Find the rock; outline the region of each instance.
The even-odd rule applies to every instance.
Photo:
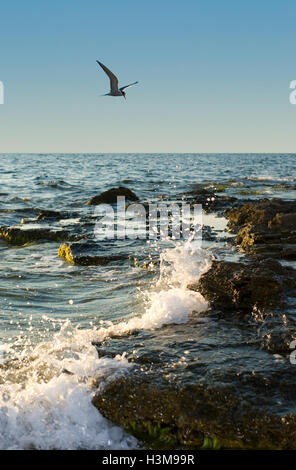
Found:
[[[257,327],[223,320],[200,322],[192,317],[186,324],[165,326],[152,332],[139,332],[135,335],[111,339],[97,346],[100,355],[112,357],[123,351],[134,366],[127,374],[112,381],[108,379],[96,394],[92,402],[104,416],[133,434],[150,447],[163,448],[201,447],[205,442],[231,449],[296,449],[296,416],[295,412],[296,386],[295,367],[286,358],[276,361],[271,353],[262,349]]]
[[[40,210],[40,211],[36,219],[37,220],[42,220],[51,219],[58,220],[63,218],[63,217],[59,212],[51,210],[47,210],[47,209],[45,210]]]
[[[260,330],[262,340],[261,344],[264,349],[273,354],[288,355],[291,351],[291,343],[296,340],[296,330],[295,326],[280,324],[281,325],[276,325],[272,328],[268,327],[269,325],[261,331]]]
[[[295,310],[296,304],[296,273],[294,269],[283,266],[275,260],[267,259],[266,261],[242,263],[214,261],[209,271],[202,276],[197,284],[188,286],[190,288],[201,293],[210,303],[215,312],[221,317],[238,316],[242,317],[247,316],[249,322],[254,324],[256,328],[259,324],[258,337],[262,348],[273,354],[282,354],[289,355],[291,342],[296,338]]]
[[[116,188],[112,188],[106,191],[105,191],[98,195],[93,197],[85,204],[90,205],[96,205],[104,203],[108,204],[112,204],[117,202],[117,197],[119,196],[123,196],[129,201],[138,201],[138,198],[134,192],[129,189],[125,187],[120,187]]]
[[[74,212],[59,212],[54,210],[44,209],[40,209],[38,214],[36,218],[36,220],[47,220],[52,221],[50,220],[57,221],[63,219],[67,219],[72,218],[79,217],[79,214]]]
[[[202,275],[197,284],[188,286],[191,289],[200,292],[211,304],[216,309],[224,313],[235,312],[247,313],[251,314],[254,308],[266,310],[282,308],[286,306],[286,301],[288,296],[296,296],[294,290],[296,286],[296,272],[291,268],[285,267],[275,260],[268,259],[260,262],[256,261],[247,263],[214,261],[208,271]]]
[[[234,231],[246,224],[251,223],[259,227],[266,228],[271,220],[278,214],[290,214],[294,212],[296,208],[296,201],[286,201],[278,199],[274,199],[270,200],[266,199],[260,199],[262,200],[250,202],[241,206],[233,208],[233,209],[226,212],[227,217],[229,220],[229,227]]]
[[[184,446],[200,448],[206,439],[218,442],[220,447],[235,449],[296,449],[295,439],[296,425],[296,415],[276,416],[265,414],[254,407],[245,406],[229,389],[209,388],[197,385],[178,387],[158,380],[156,388],[154,374],[149,374],[146,378],[135,375],[131,378],[119,379],[107,385],[102,394],[95,395],[93,403],[105,417],[118,424],[136,437],[153,446],[162,449],[166,447],[177,448]]]
[[[123,253],[113,254],[108,245],[102,243],[99,245],[93,241],[89,240],[75,243],[65,243],[61,244],[58,250],[58,255],[66,261],[73,264],[88,266],[95,265],[105,265],[111,262],[120,261],[125,259],[128,257]]]
[[[15,227],[0,227],[0,237],[9,243],[16,245],[23,245],[28,243],[37,242],[49,241],[60,242],[66,240],[76,240],[79,238],[75,235],[73,235],[66,231],[62,230],[52,230],[48,228],[30,228],[30,229]]]
[[[276,257],[284,259],[296,259],[296,201],[270,200],[265,199],[257,202],[253,202],[231,209],[225,213],[229,221],[228,224],[230,231],[237,233],[236,242],[243,250],[251,254],[257,254],[261,256]]]

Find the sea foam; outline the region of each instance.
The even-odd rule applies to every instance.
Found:
[[[31,351],[18,352],[9,362],[1,365],[0,376],[0,449],[129,449],[138,447],[137,440],[104,418],[92,405],[92,397],[105,382],[128,373],[132,373],[133,365],[126,360],[124,352],[113,358],[99,358],[94,343],[116,335],[124,335],[132,330],[160,328],[164,324],[186,322],[190,314],[198,315],[209,307],[200,293],[187,290],[187,285],[198,278],[209,269],[211,262],[211,255],[189,241],[166,250],[160,255],[160,274],[152,286],[143,293],[143,312],[116,323],[109,322],[106,326],[84,329],[74,328],[68,319],[50,342],[42,342]]]

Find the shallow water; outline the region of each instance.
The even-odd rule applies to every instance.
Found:
[[[110,264],[106,266],[75,266],[66,263],[57,256],[59,243],[49,242],[16,247],[0,241],[1,264],[0,269],[1,320],[0,345],[1,362],[0,377],[0,448],[97,448],[136,448],[137,441],[103,418],[91,404],[92,394],[107,381],[121,374],[132,373],[132,367],[121,350],[116,358],[98,358],[97,351],[92,343],[114,336],[125,335],[134,330],[152,330],[170,324],[186,323],[192,312],[197,316],[209,307],[200,294],[189,291],[186,287],[208,269],[212,258],[222,253],[227,259],[241,256],[224,241],[225,219],[208,213],[204,218],[204,224],[212,226],[217,236],[222,238],[214,243],[204,240],[201,250],[195,242],[166,242],[126,241],[120,242],[120,249],[132,257],[141,257],[151,263],[150,269],[144,269],[127,262]],[[228,183],[218,193],[253,199],[264,197],[294,198],[296,174],[295,155],[102,155],[0,155],[1,204],[0,226],[19,225],[22,219],[25,227],[36,226],[36,216],[41,208],[65,212],[65,218],[51,224],[57,228],[62,227],[72,233],[83,231],[92,232],[95,219],[94,207],[84,205],[88,199],[106,189],[122,185],[131,188],[139,197],[141,202],[159,201],[160,195],[172,199],[190,190],[195,183],[206,182],[210,184]],[[38,226],[48,226],[49,222],[40,221]]]

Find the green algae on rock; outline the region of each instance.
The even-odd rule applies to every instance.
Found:
[[[78,237],[64,230],[52,230],[48,228],[30,228],[30,229],[15,227],[0,227],[0,237],[7,242],[14,245],[24,245],[30,243],[36,243],[40,242],[49,241],[60,242],[66,240],[77,240]]]
[[[240,388],[236,389],[231,385],[216,385],[212,383],[202,383],[201,378],[196,375],[196,383],[189,384],[180,380],[176,383],[170,383],[157,368],[147,369],[146,373],[136,370],[128,376],[107,383],[103,390],[95,395],[93,403],[105,417],[118,424],[143,442],[146,446],[159,449],[187,447],[192,448],[200,448],[207,447],[211,443],[213,448],[248,449],[296,449],[295,433],[296,429],[296,416],[287,414],[281,415],[273,414],[263,410],[256,406],[256,400],[245,400],[244,393],[240,396]],[[251,384],[252,376],[247,379]]]
[[[86,240],[82,242],[66,243],[61,244],[58,250],[59,257],[72,264],[80,265],[84,266],[99,265],[105,265],[111,262],[120,261],[126,259],[127,255],[121,253],[117,255],[116,254],[112,254],[106,250],[103,245],[99,245],[91,240]]]

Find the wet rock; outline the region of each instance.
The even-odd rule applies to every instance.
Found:
[[[295,438],[296,422],[295,415],[282,417],[266,415],[254,407],[244,406],[230,390],[209,388],[197,385],[185,386],[180,388],[158,380],[157,387],[153,383],[155,376],[151,374],[145,378],[135,375],[131,378],[120,379],[107,385],[103,393],[98,395],[94,398],[93,403],[103,415],[139,438],[158,447],[162,443],[161,448],[187,446],[200,448],[206,439],[216,440],[221,447],[233,449],[295,449]]]
[[[294,214],[296,207],[296,201],[287,201],[276,199],[269,200],[267,199],[262,199],[258,201],[249,202],[241,206],[233,208],[233,209],[226,212],[227,217],[229,221],[229,228],[234,231],[238,230],[244,225],[250,223],[259,228],[267,228],[272,222],[282,225],[282,221],[278,219],[284,214]]]
[[[251,254],[257,254],[261,256],[277,257],[284,259],[292,260],[296,259],[296,201],[270,200],[265,199],[257,202],[251,202],[227,211],[226,215],[229,221],[228,226],[230,231],[237,233],[236,242],[243,250]]]
[[[126,337],[110,339],[97,346],[100,355],[112,357],[117,353],[126,351],[128,360],[134,362],[134,367],[124,376],[111,381],[107,380],[103,388],[99,390],[93,399],[93,403],[105,417],[120,425],[151,447],[162,448],[177,448],[189,446],[199,448],[206,442],[218,443],[222,448],[265,449],[296,449],[296,416],[295,412],[296,386],[295,367],[285,358],[279,361],[261,347],[261,339],[257,333],[257,329],[228,320],[201,322],[193,318],[187,324],[166,326],[159,330],[139,333]]]
[[[291,343],[296,340],[296,329],[295,325],[277,325],[272,328],[267,327],[260,331],[262,340],[261,343],[263,348],[269,352],[273,354],[278,354],[286,356],[291,352]]]
[[[23,245],[29,243],[36,243],[46,241],[50,241],[59,242],[67,240],[77,240],[78,237],[64,230],[52,230],[48,228],[30,228],[30,229],[15,227],[0,227],[0,237],[9,243],[16,245]]]
[[[90,240],[80,242],[72,243],[65,243],[61,244],[58,250],[58,254],[61,258],[70,263],[84,266],[99,265],[105,265],[111,262],[120,261],[127,259],[127,255],[123,253],[113,254],[108,244],[104,243],[99,244],[94,242]]]
[[[256,329],[261,348],[273,354],[282,354],[289,355],[291,342],[296,338],[296,273],[294,269],[281,265],[277,260],[267,259],[268,260],[244,263],[214,261],[209,271],[202,276],[197,284],[188,287],[199,292],[210,302],[213,310],[220,316],[239,317],[243,318],[247,316],[248,323]]]
[[[202,228],[202,239],[208,241],[212,241],[216,240],[217,236],[217,235],[212,228],[208,225],[203,225]]]
[[[59,220],[68,218],[76,216],[74,214],[62,213],[57,211],[45,209],[41,209],[39,212],[39,213],[36,218],[36,220]]]
[[[40,210],[40,211],[36,219],[39,220],[51,219],[58,220],[56,219],[61,219],[62,217],[59,212],[51,210]]]
[[[129,189],[125,187],[120,187],[116,188],[112,188],[106,191],[105,191],[98,195],[93,197],[85,204],[90,205],[96,205],[104,203],[107,204],[112,204],[117,202],[117,197],[119,196],[123,196],[129,201],[138,201],[138,198],[134,192]]]
[[[211,267],[200,279],[197,284],[193,284],[188,287],[199,292],[211,303],[211,305],[216,309],[224,313],[233,312],[251,313],[255,307],[261,309],[275,309],[286,307],[287,296],[295,296],[296,278],[296,272],[291,268],[285,267],[275,260],[268,259],[260,262],[251,262],[247,263],[231,262],[213,261]]]

